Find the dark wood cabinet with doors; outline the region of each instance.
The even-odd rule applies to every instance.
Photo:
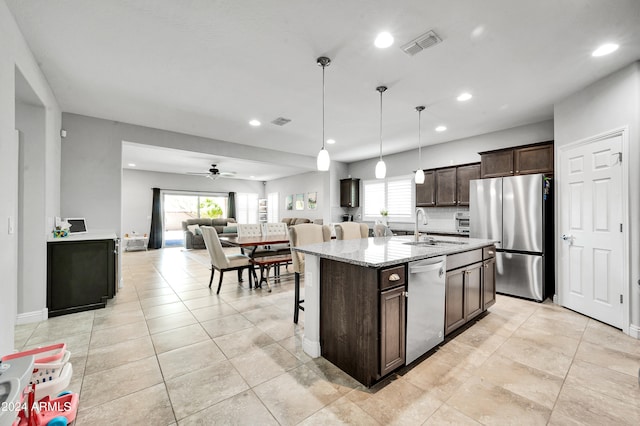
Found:
[[[483,266],[482,259],[482,248],[470,251],[447,256],[446,294],[445,299],[445,335],[452,332],[480,314],[484,311],[482,281]]]
[[[322,356],[366,386],[370,386],[389,373],[405,364],[406,308],[406,263],[380,269],[364,267],[323,258],[321,264],[322,285],[320,295],[320,337]]]
[[[436,169],[436,206],[453,206],[457,205],[457,184],[456,179],[457,175],[456,171],[457,167],[450,167],[448,168]]]
[[[457,205],[462,206],[469,206],[469,199],[470,181],[476,179],[480,179],[480,163],[471,164],[456,167],[457,197]]]
[[[425,179],[423,184],[416,184],[416,206],[423,207],[428,207],[436,205],[436,190],[435,181],[436,177],[434,170],[424,170]]]
[[[494,246],[483,248],[483,305],[485,310],[496,303],[496,290],[495,286],[496,272],[496,251]]]
[[[349,178],[340,180],[340,207],[359,207],[359,193],[360,179]]]
[[[536,144],[479,153],[481,157],[481,177],[486,178],[501,177],[528,174],[543,173],[553,175],[554,166],[553,141],[549,141]]]

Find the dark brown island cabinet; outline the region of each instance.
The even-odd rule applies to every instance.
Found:
[[[420,207],[439,206],[469,206],[469,183],[471,179],[480,179],[480,163],[469,164],[435,169],[425,171],[425,182],[422,184],[416,184],[416,206]]]
[[[473,250],[447,256],[446,294],[445,299],[445,336],[466,324],[495,303],[495,246]]]
[[[350,178],[340,180],[340,207],[359,207],[359,193],[360,179]]]
[[[489,178],[541,173],[552,175],[554,170],[554,150],[553,141],[541,142],[541,143],[479,153],[481,157],[481,178]]]
[[[320,267],[322,283],[320,294],[320,341],[322,356],[363,384],[369,387],[390,373],[405,365],[407,306],[407,263],[381,268],[365,267],[322,257]],[[489,272],[495,268],[495,258],[492,264],[490,255],[495,257],[495,248],[491,246],[486,248],[447,256],[447,264],[451,257],[453,266],[447,274],[446,315],[447,332],[454,330],[486,310],[495,300],[494,275]],[[484,251],[488,259],[483,260]]]

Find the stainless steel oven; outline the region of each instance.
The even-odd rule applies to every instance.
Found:
[[[470,232],[470,214],[467,210],[466,212],[455,212],[455,218],[456,228],[457,232],[467,234]]]

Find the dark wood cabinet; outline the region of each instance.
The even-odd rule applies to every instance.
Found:
[[[553,141],[536,144],[485,152],[480,152],[481,160],[481,178],[489,178],[528,174],[544,173],[552,176],[554,169],[554,164]]]
[[[384,376],[401,366],[405,364],[405,338],[406,308],[405,285],[381,292],[380,297],[380,376]]]
[[[483,266],[482,261],[482,248],[470,251],[447,256],[446,294],[445,303],[445,335],[449,334],[480,314],[484,311],[482,281]]]
[[[406,308],[406,268],[404,264],[382,269],[369,268],[323,258],[320,269],[322,284],[320,294],[320,336],[322,356],[366,386],[370,386],[387,374],[405,364]]]
[[[495,286],[496,270],[495,247],[483,248],[483,305],[485,310],[494,304],[496,300],[496,291]]]
[[[453,206],[457,205],[457,184],[456,179],[457,175],[456,171],[457,167],[448,167],[450,168],[436,169],[436,205],[441,206]]]
[[[360,179],[349,178],[340,180],[340,207],[359,207],[359,193]]]
[[[516,149],[514,151],[514,159],[515,175],[541,173],[552,174],[554,169],[554,159],[553,144],[543,144],[545,145],[540,145]]]
[[[480,163],[457,167],[456,171],[457,193],[457,205],[464,206],[469,206],[469,199],[470,181],[476,179],[480,179],[481,174],[480,167]]]
[[[106,307],[107,300],[115,295],[117,282],[116,240],[111,239],[103,240],[75,240],[48,242],[47,247],[47,305],[49,317]]]
[[[436,202],[435,171],[433,170],[424,170],[425,180],[423,184],[416,184],[416,206],[422,207],[435,206]]]

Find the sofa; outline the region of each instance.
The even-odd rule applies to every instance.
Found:
[[[232,226],[228,226],[228,224],[235,224],[236,222],[235,218],[194,218],[182,222],[182,227],[184,235],[184,247],[187,249],[206,249],[203,237],[201,233],[198,234],[193,232],[193,225],[211,226],[215,228],[219,236],[226,237],[237,237],[237,227]]]
[[[322,225],[322,219],[316,219],[312,220],[307,218],[283,218],[282,217],[281,222],[286,223],[288,227],[299,224],[306,223],[311,223],[318,224]]]

